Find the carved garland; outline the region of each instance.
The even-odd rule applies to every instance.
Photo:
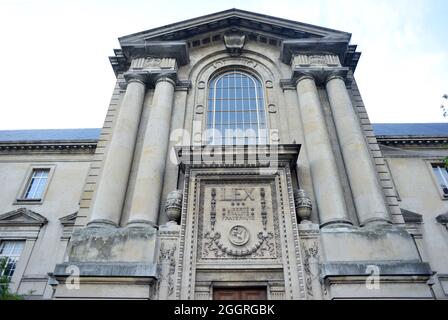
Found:
[[[198,252],[203,252],[207,255],[211,251],[216,258],[229,257],[233,257],[237,258],[242,257],[254,257],[277,258],[281,257],[281,249],[279,241],[275,241],[274,233],[266,231],[267,223],[267,218],[265,194],[264,187],[260,192],[262,208],[262,216],[263,230],[257,234],[257,242],[248,249],[232,249],[221,243],[222,236],[220,232],[215,232],[214,227],[216,220],[216,190],[212,187],[211,194],[211,201],[210,224],[212,230],[204,233],[203,237],[200,231],[198,235]],[[277,235],[279,233],[278,226],[277,215],[274,213],[274,230]],[[226,172],[219,175],[256,175],[249,173],[232,173]],[[198,220],[198,229],[202,231],[202,216],[200,216]],[[272,190],[273,194],[272,197],[275,198],[275,189],[272,184],[273,189]],[[273,207],[274,212],[278,212],[274,202]],[[201,199],[204,199],[203,189],[201,192]],[[201,173],[201,176],[207,176],[207,173]],[[242,226],[234,226],[239,227],[245,228]],[[202,247],[203,241],[204,243],[204,247]]]

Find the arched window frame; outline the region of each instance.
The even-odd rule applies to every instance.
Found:
[[[240,139],[244,139],[244,144],[248,143],[253,144],[266,144],[267,142],[268,118],[266,110],[266,106],[265,89],[262,82],[259,77],[244,69],[238,68],[234,68],[224,70],[211,76],[207,87],[208,91],[207,96],[207,104],[206,129],[212,129],[212,135],[207,141],[207,143],[216,144],[229,144],[225,132],[221,132],[222,136],[221,141],[217,141],[215,137],[217,123],[216,122],[216,113],[217,115],[216,104],[217,100],[222,98],[217,98],[217,90],[224,89],[218,86],[219,81],[230,74],[236,74],[243,75],[251,81],[253,86],[245,89],[254,89],[255,97],[253,98],[250,97],[250,90],[248,100],[250,101],[254,98],[256,109],[256,116],[257,120],[255,134],[256,132],[255,141],[251,140],[247,136],[241,137],[232,136],[233,144]],[[240,112],[243,114],[253,112],[253,109],[245,110],[243,105],[241,110],[234,110],[235,120],[237,117],[237,113]],[[227,123],[228,126],[233,125],[233,130],[243,123],[243,127],[246,122],[239,122],[236,120],[232,123]],[[211,123],[209,114],[212,109],[213,116]],[[244,90],[245,88],[242,85],[239,89]],[[252,127],[253,123],[250,122],[249,126]],[[236,89],[234,100],[236,101]],[[243,144],[238,142],[235,144]],[[231,89],[228,86],[226,89]],[[232,101],[231,99],[226,101]],[[223,113],[223,111],[217,111]],[[226,111],[230,113],[232,111]]]

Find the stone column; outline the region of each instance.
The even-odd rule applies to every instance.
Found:
[[[390,218],[372,160],[357,116],[346,88],[344,80],[341,76],[333,75],[327,79],[326,87],[330,103],[346,169],[350,184],[358,217],[361,225],[376,221],[390,222]]]
[[[309,159],[312,178],[320,219],[321,225],[326,225],[334,223],[342,223],[351,224],[345,202],[342,186],[339,177],[335,158],[326,126],[325,120],[314,79],[310,76],[305,75],[300,77],[297,82],[297,91],[299,102],[302,123],[305,135],[305,142]]]
[[[156,226],[160,206],[163,183],[169,140],[171,116],[173,106],[175,82],[168,77],[164,76],[159,78],[156,82],[155,89],[147,126],[144,138],[141,156],[139,160],[134,190],[131,201],[130,215],[128,222],[128,226],[132,227],[149,226],[147,225]]]
[[[125,94],[118,112],[114,129],[110,142],[106,157],[104,161],[102,174],[97,186],[96,195],[92,207],[91,219],[87,226],[94,227],[102,227],[113,226],[117,227],[120,221],[124,201],[128,182],[137,134],[145,93],[146,87],[142,77],[137,74],[127,74],[128,83]]]

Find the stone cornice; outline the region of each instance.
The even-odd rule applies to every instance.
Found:
[[[219,167],[239,166],[244,167],[252,166],[252,160],[255,160],[256,165],[261,165],[266,161],[278,163],[286,163],[294,166],[297,160],[301,148],[301,144],[276,144],[274,145],[215,145],[181,146],[175,147],[175,150],[178,163],[182,168],[193,165]],[[229,159],[233,159],[232,163],[229,163]],[[244,163],[240,163],[242,158]]]
[[[145,40],[136,42],[126,41],[121,42],[121,49],[114,50],[115,56],[109,57],[109,59],[116,75],[127,71],[134,68],[134,61],[144,58],[159,59],[159,60],[174,59],[179,66],[189,64],[189,55],[187,41],[147,41]]]
[[[377,135],[376,138],[378,143],[383,145],[390,146],[398,146],[402,145],[411,146],[419,146],[423,147],[438,146],[442,146],[448,147],[448,136],[391,136]]]
[[[0,154],[17,153],[86,153],[94,153],[97,145],[98,140],[87,140],[83,141],[24,141],[4,142],[0,142]]]
[[[304,23],[252,12],[233,8],[228,10],[210,14],[144,31],[132,34],[119,38],[120,42],[125,41],[134,41],[143,39],[160,40],[172,40],[192,37],[202,33],[208,32],[225,27],[247,27],[256,30],[266,30],[273,34],[286,38],[302,38],[317,37],[336,36],[350,39],[351,34],[346,32],[341,31],[308,24]]]

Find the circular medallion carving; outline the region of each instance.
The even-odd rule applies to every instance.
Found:
[[[276,113],[277,111],[276,105],[272,104],[269,104],[268,107],[268,112],[271,113]]]
[[[214,63],[214,67],[217,68],[219,68],[223,66],[223,63],[220,61],[218,61]]]
[[[198,88],[200,89],[204,89],[205,87],[205,82],[204,81],[200,81],[198,84]]]
[[[202,114],[204,111],[204,106],[202,105],[197,105],[196,108],[196,113],[198,114]]]
[[[248,67],[255,68],[257,65],[257,63],[253,62],[255,61],[250,60],[246,62],[246,64]]]
[[[266,87],[268,88],[272,88],[273,86],[273,82],[271,80],[267,80],[265,83]]]
[[[239,225],[235,225],[237,226],[232,227],[229,232],[229,241],[233,244],[237,246],[242,246],[246,244],[249,240],[250,234],[246,227]]]

